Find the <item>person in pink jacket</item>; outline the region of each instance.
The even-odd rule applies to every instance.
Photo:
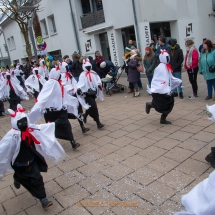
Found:
[[[185,43],[186,48],[187,50],[185,59],[184,64],[185,69],[186,69],[188,74],[189,80],[192,86],[193,92],[189,97],[189,99],[194,99],[199,96],[197,94],[198,90],[197,79],[198,70],[198,66],[199,56],[198,51],[194,45],[194,41],[192,40],[187,40]]]

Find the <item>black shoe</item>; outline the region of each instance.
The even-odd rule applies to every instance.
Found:
[[[151,102],[147,102],[146,105],[146,106],[145,110],[148,115],[150,112],[151,106],[152,108],[152,103]]]
[[[85,133],[89,131],[91,129],[87,128],[86,129],[83,125],[82,129],[82,133]]]
[[[79,146],[80,148],[80,144],[74,141],[72,141],[72,146],[73,150],[76,150]]]
[[[183,93],[181,93],[183,92],[179,93],[180,100],[181,99],[185,98],[183,97]]]
[[[53,202],[48,200],[47,198],[43,198],[45,199],[41,199],[40,201],[42,205],[43,209],[45,209],[53,205]]]
[[[164,120],[160,120],[160,124],[172,124],[170,121]]]
[[[87,117],[86,113],[84,114],[83,115],[83,121],[86,125],[87,121]]]
[[[206,100],[208,100],[213,99],[211,98],[213,97],[208,95],[205,99]]]
[[[215,154],[212,152],[206,156],[205,159],[208,163],[210,163],[213,168],[215,168]]]
[[[98,123],[97,126],[98,129],[100,129],[104,128],[105,125],[100,123]]]
[[[4,113],[0,113],[0,117],[4,117],[6,115]]]
[[[178,93],[175,93],[174,91],[173,95],[174,97],[178,97]]]
[[[16,189],[20,189],[21,186],[19,182],[17,182],[14,178],[14,186]]]

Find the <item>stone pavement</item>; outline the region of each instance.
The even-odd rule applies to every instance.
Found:
[[[168,118],[174,124],[170,125],[159,125],[160,114],[152,110],[148,116],[145,112],[145,102],[152,100],[145,90],[146,79],[142,79],[144,87],[139,98],[134,98],[126,93],[115,94],[110,97],[106,97],[104,102],[98,102],[101,120],[106,126],[104,130],[98,130],[92,119],[88,118],[87,126],[92,130],[83,136],[76,120],[71,120],[74,134],[77,141],[82,144],[78,151],[73,151],[68,141],[59,140],[66,151],[68,156],[58,164],[48,161],[49,167],[48,173],[43,173],[47,195],[55,204],[44,212],[39,202],[35,199],[23,188],[16,190],[13,185],[13,179],[12,174],[8,174],[0,180],[0,215],[52,215],[56,214],[65,215],[115,215],[161,215],[168,215],[175,211],[179,211],[183,209],[180,203],[181,195],[186,193],[198,183],[207,177],[214,170],[203,160],[210,151],[210,147],[215,145],[214,125],[207,118],[205,107],[206,103],[204,99],[207,95],[206,85],[204,79],[199,74],[199,97],[194,100],[187,99],[191,91],[191,87],[188,81],[187,74],[183,73],[185,99],[175,98],[175,106]],[[10,117],[0,118],[0,133],[1,139],[10,128]],[[21,103],[29,109],[33,104],[32,98],[31,101]],[[127,85],[126,78],[122,77],[119,82]],[[213,104],[212,99],[208,104]]]

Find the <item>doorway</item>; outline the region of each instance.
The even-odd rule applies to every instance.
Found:
[[[103,57],[104,55],[105,60],[109,60],[111,61],[110,49],[108,40],[108,36],[107,33],[101,33],[103,34],[99,34],[99,37],[101,46],[101,50]]]
[[[133,44],[136,48],[137,47],[136,42],[136,38],[134,26],[130,26],[132,27],[129,27],[121,29],[122,35],[122,37],[124,49],[128,46],[128,42],[129,40],[133,40]]]
[[[151,35],[152,39],[154,39],[156,43],[160,36],[167,38],[166,39],[168,40],[171,36],[170,22],[160,22],[158,23],[150,23],[150,27]]]

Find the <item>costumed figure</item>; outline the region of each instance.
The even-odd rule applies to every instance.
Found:
[[[27,89],[27,92],[31,94],[35,97],[36,100],[39,94],[42,89],[43,86],[46,81],[42,76],[38,74],[38,68],[36,67],[34,68],[33,68],[32,72],[33,74],[28,77],[25,81],[25,85]]]
[[[186,211],[178,212],[174,214],[177,215],[214,215],[215,213],[215,200],[214,196],[215,190],[215,169],[209,176],[209,177],[198,184],[187,194],[183,196],[182,197],[182,204],[185,208]],[[215,147],[211,147],[211,153],[206,156],[205,160],[210,163],[213,168],[215,168]],[[212,116],[208,119],[210,120],[214,122],[215,122],[215,105],[210,106],[206,105],[207,110]]]
[[[45,60],[43,58],[39,60],[39,75],[41,75],[44,79],[48,80],[49,74],[49,72],[46,66]]]
[[[63,62],[59,64],[59,66],[61,74],[61,78],[63,86],[65,86],[65,92],[72,96],[76,97],[78,99],[79,103],[78,110],[79,118],[73,115],[75,114],[68,113],[68,118],[71,119],[77,119],[82,130],[82,133],[85,133],[90,130],[89,128],[85,128],[85,127],[82,120],[81,119],[83,112],[82,105],[85,109],[89,109],[90,106],[87,104],[86,103],[82,95],[78,95],[77,92],[77,82],[76,80],[69,71],[69,68],[67,63],[65,62]]]
[[[24,90],[19,84],[17,79],[9,74],[10,73],[6,73],[6,79],[5,79],[1,82],[0,91],[0,99],[2,100],[7,98],[10,105],[10,109],[14,110],[15,111],[17,107],[18,106],[16,105],[21,103],[21,100],[29,100],[29,98],[27,94]]]
[[[98,129],[103,129],[104,125],[100,123],[99,114],[97,106],[95,99],[97,98],[102,101],[104,100],[102,89],[102,85],[101,80],[99,76],[96,72],[92,71],[92,66],[89,61],[88,59],[84,60],[83,61],[83,66],[82,64],[83,71],[79,77],[79,81],[77,85],[77,94],[79,95],[83,95],[85,96],[85,100],[88,105],[90,105],[90,108],[86,110],[83,120],[85,124],[87,121],[87,116],[90,115],[94,120],[97,124]]]
[[[149,94],[151,94],[153,98],[151,102],[147,102],[146,105],[146,113],[149,114],[151,108],[155,108],[156,112],[162,113],[160,121],[161,124],[171,124],[171,122],[167,121],[166,118],[171,111],[172,111],[174,104],[174,98],[172,92],[172,90],[178,86],[182,81],[179,79],[175,78],[172,74],[172,70],[170,64],[169,65],[170,59],[169,55],[165,50],[161,50],[161,54],[159,56],[160,64],[156,68],[154,72],[154,75],[152,80],[151,87],[147,86],[147,90]]]
[[[23,77],[24,72],[20,69],[20,64],[18,64],[17,63],[16,68],[13,72],[14,76],[16,76],[16,77],[19,81],[20,83],[20,87],[21,85],[24,89],[25,87]]]
[[[44,113],[44,118],[46,123],[51,122],[55,122],[55,136],[60,139],[69,140],[74,150],[78,148],[81,145],[75,141],[73,136],[72,129],[71,125],[68,119],[68,113],[73,113],[78,119],[78,100],[74,97],[65,92],[64,86],[62,84],[60,70],[59,68],[53,68],[50,72],[49,76],[49,80],[45,82],[41,91],[38,96],[37,101],[29,114],[29,118],[31,123],[35,123]]]
[[[44,124],[38,125],[30,124],[28,116],[24,113],[25,111],[19,103],[17,106],[17,110],[15,111],[8,109],[9,114],[10,112],[12,129],[6,134],[0,142],[0,173],[1,177],[5,172],[11,171],[13,169],[15,172],[13,176],[14,178],[14,184],[15,188],[19,189],[21,185],[27,189],[33,196],[39,199],[44,209],[54,204],[46,198],[46,194],[43,179],[40,172],[47,172],[48,167],[44,158],[49,158],[56,162],[58,160],[66,155],[62,147],[56,139],[54,135],[55,129],[54,123]]]

